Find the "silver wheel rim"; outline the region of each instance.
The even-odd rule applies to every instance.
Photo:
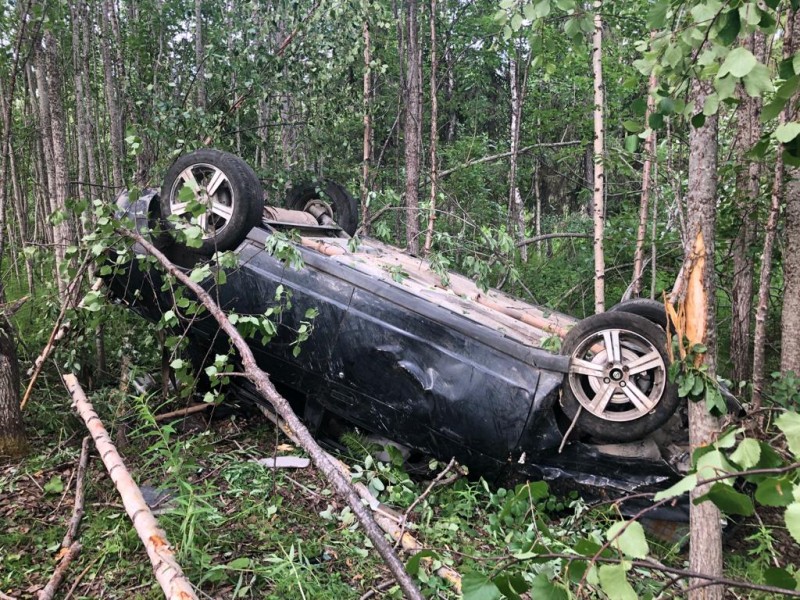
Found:
[[[582,407],[600,419],[616,422],[626,422],[641,418],[653,411],[663,395],[666,384],[666,366],[659,350],[642,335],[626,329],[605,329],[586,336],[571,354],[568,378],[570,389]]]
[[[232,217],[236,200],[232,185],[226,174],[220,168],[204,163],[195,163],[184,169],[178,176],[172,186],[169,197],[170,203],[170,213],[190,220],[192,215],[189,211],[189,202],[180,202],[179,195],[183,187],[188,187],[192,190],[195,200],[206,207],[205,212],[196,217],[196,223],[203,231],[203,240],[208,240],[221,233],[228,225]]]

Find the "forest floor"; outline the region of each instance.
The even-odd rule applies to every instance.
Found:
[[[169,407],[152,408],[153,399],[125,397],[114,389],[95,396],[94,405],[110,430],[131,472],[148,496],[167,496],[154,502],[158,519],[200,598],[326,599],[401,598],[400,592],[345,505],[334,496],[316,468],[271,470],[254,461],[277,455],[302,455],[260,414],[237,412],[209,420],[197,415],[169,424],[156,424],[152,415]],[[520,494],[461,477],[429,494],[411,516],[409,529],[425,547],[435,550],[434,562],[448,564],[461,573],[493,573],[502,562],[514,563],[521,533],[548,527],[547,535],[569,544],[579,539],[599,540],[614,514],[589,510],[579,499],[548,497],[537,503],[513,504]],[[31,432],[31,452],[24,460],[0,465],[0,591],[14,598],[34,598],[51,576],[73,506],[76,470],[84,429],[75,416],[67,414],[56,431]],[[143,547],[124,512],[121,501],[98,456],[93,455],[86,476],[86,511],[79,536],[84,550],[71,566],[59,594],[59,598],[154,599],[162,597]],[[747,520],[733,529],[726,557],[731,577],[753,580],[768,563],[799,564],[794,543],[785,543],[780,516],[761,515],[761,521]],[[442,465],[433,465],[427,476],[410,478],[400,466],[375,462],[361,438],[353,435],[346,460],[357,477],[377,493],[381,501],[403,512],[423,491]],[[424,567],[416,574],[426,597],[459,598],[449,584]],[[650,541],[661,561],[676,567],[685,566],[684,544],[662,545]],[[666,583],[647,576],[637,582],[637,590],[645,595]],[[534,573],[555,572],[545,564],[535,564]],[[730,593],[732,598],[768,597]]]

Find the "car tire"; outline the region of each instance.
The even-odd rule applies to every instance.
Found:
[[[333,220],[349,235],[354,235],[358,227],[359,214],[357,201],[343,186],[331,180],[320,180],[322,181],[300,183],[290,188],[286,196],[286,208],[293,210],[304,210],[310,200],[322,200],[329,205],[333,213]]]
[[[608,310],[608,312],[620,312],[634,314],[645,318],[658,325],[666,331],[667,325],[667,316],[664,304],[655,300],[644,298],[637,298],[635,299],[627,300],[615,305]]]
[[[631,313],[608,312],[588,317],[576,325],[565,335],[561,353],[570,357],[569,369],[562,386],[561,405],[564,413],[575,425],[577,430],[604,441],[627,442],[640,439],[657,430],[672,416],[680,403],[676,385],[670,382],[667,375],[669,360],[666,350],[666,335],[664,330],[644,317]]]
[[[164,219],[174,214],[189,218],[187,206],[179,197],[182,188],[186,186],[194,187],[195,199],[208,205],[207,213],[198,217],[198,223],[203,230],[202,245],[198,248],[186,248],[192,253],[208,257],[219,251],[233,250],[242,242],[251,229],[261,223],[264,203],[262,187],[256,175],[245,161],[229,153],[211,149],[201,149],[182,156],[173,163],[166,175],[160,198],[161,212]]]

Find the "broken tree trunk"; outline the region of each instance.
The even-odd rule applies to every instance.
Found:
[[[163,532],[146,503],[139,488],[129,473],[101,421],[86,397],[76,377],[71,374],[65,374],[63,380],[73,399],[73,406],[84,421],[96,445],[98,452],[122,499],[125,509],[146,549],[159,584],[168,600],[198,600],[191,584],[185,577]]]
[[[193,281],[150,242],[137,232],[120,228],[118,233],[136,242],[159,262],[168,274],[176,279],[193,293],[219,324],[221,330],[228,336],[240,355],[245,376],[253,383],[257,390],[274,408],[296,437],[300,445],[308,454],[341,498],[345,500],[358,519],[365,532],[389,568],[407,598],[414,600],[424,599],[370,513],[364,506],[351,483],[314,439],[309,431],[296,415],[286,399],[280,395],[266,373],[259,368],[250,347],[224,312],[207,292],[198,284]]]

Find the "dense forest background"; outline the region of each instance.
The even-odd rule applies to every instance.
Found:
[[[374,236],[428,258],[437,269],[451,269],[549,308],[582,317],[637,296],[680,302],[696,252],[706,252],[704,327],[690,358],[712,387],[721,375],[753,415],[794,408],[800,397],[800,128],[796,112],[800,74],[800,14],[794,1],[641,0],[583,3],[572,0],[360,0],[227,1],[221,0],[7,0],[0,5],[0,270],[2,385],[14,393],[0,395],[0,431],[21,431],[17,397],[22,375],[66,313],[74,320],[72,338],[57,351],[55,364],[100,388],[130,366],[157,367],[165,337],[114,307],[91,302],[87,310],[74,311],[92,261],[107,252],[108,207],[122,190],[161,186],[163,175],[178,155],[207,145],[240,155],[256,170],[270,204],[283,205],[288,188],[298,182],[327,177],[345,184],[360,201],[361,236]],[[24,420],[47,432],[60,430],[49,404],[61,402],[57,372],[43,372]],[[800,514],[787,514],[785,523],[798,539]],[[703,385],[685,385],[683,395],[705,394]],[[759,466],[758,458],[737,464],[745,469]],[[715,419],[705,431],[724,430]]]

